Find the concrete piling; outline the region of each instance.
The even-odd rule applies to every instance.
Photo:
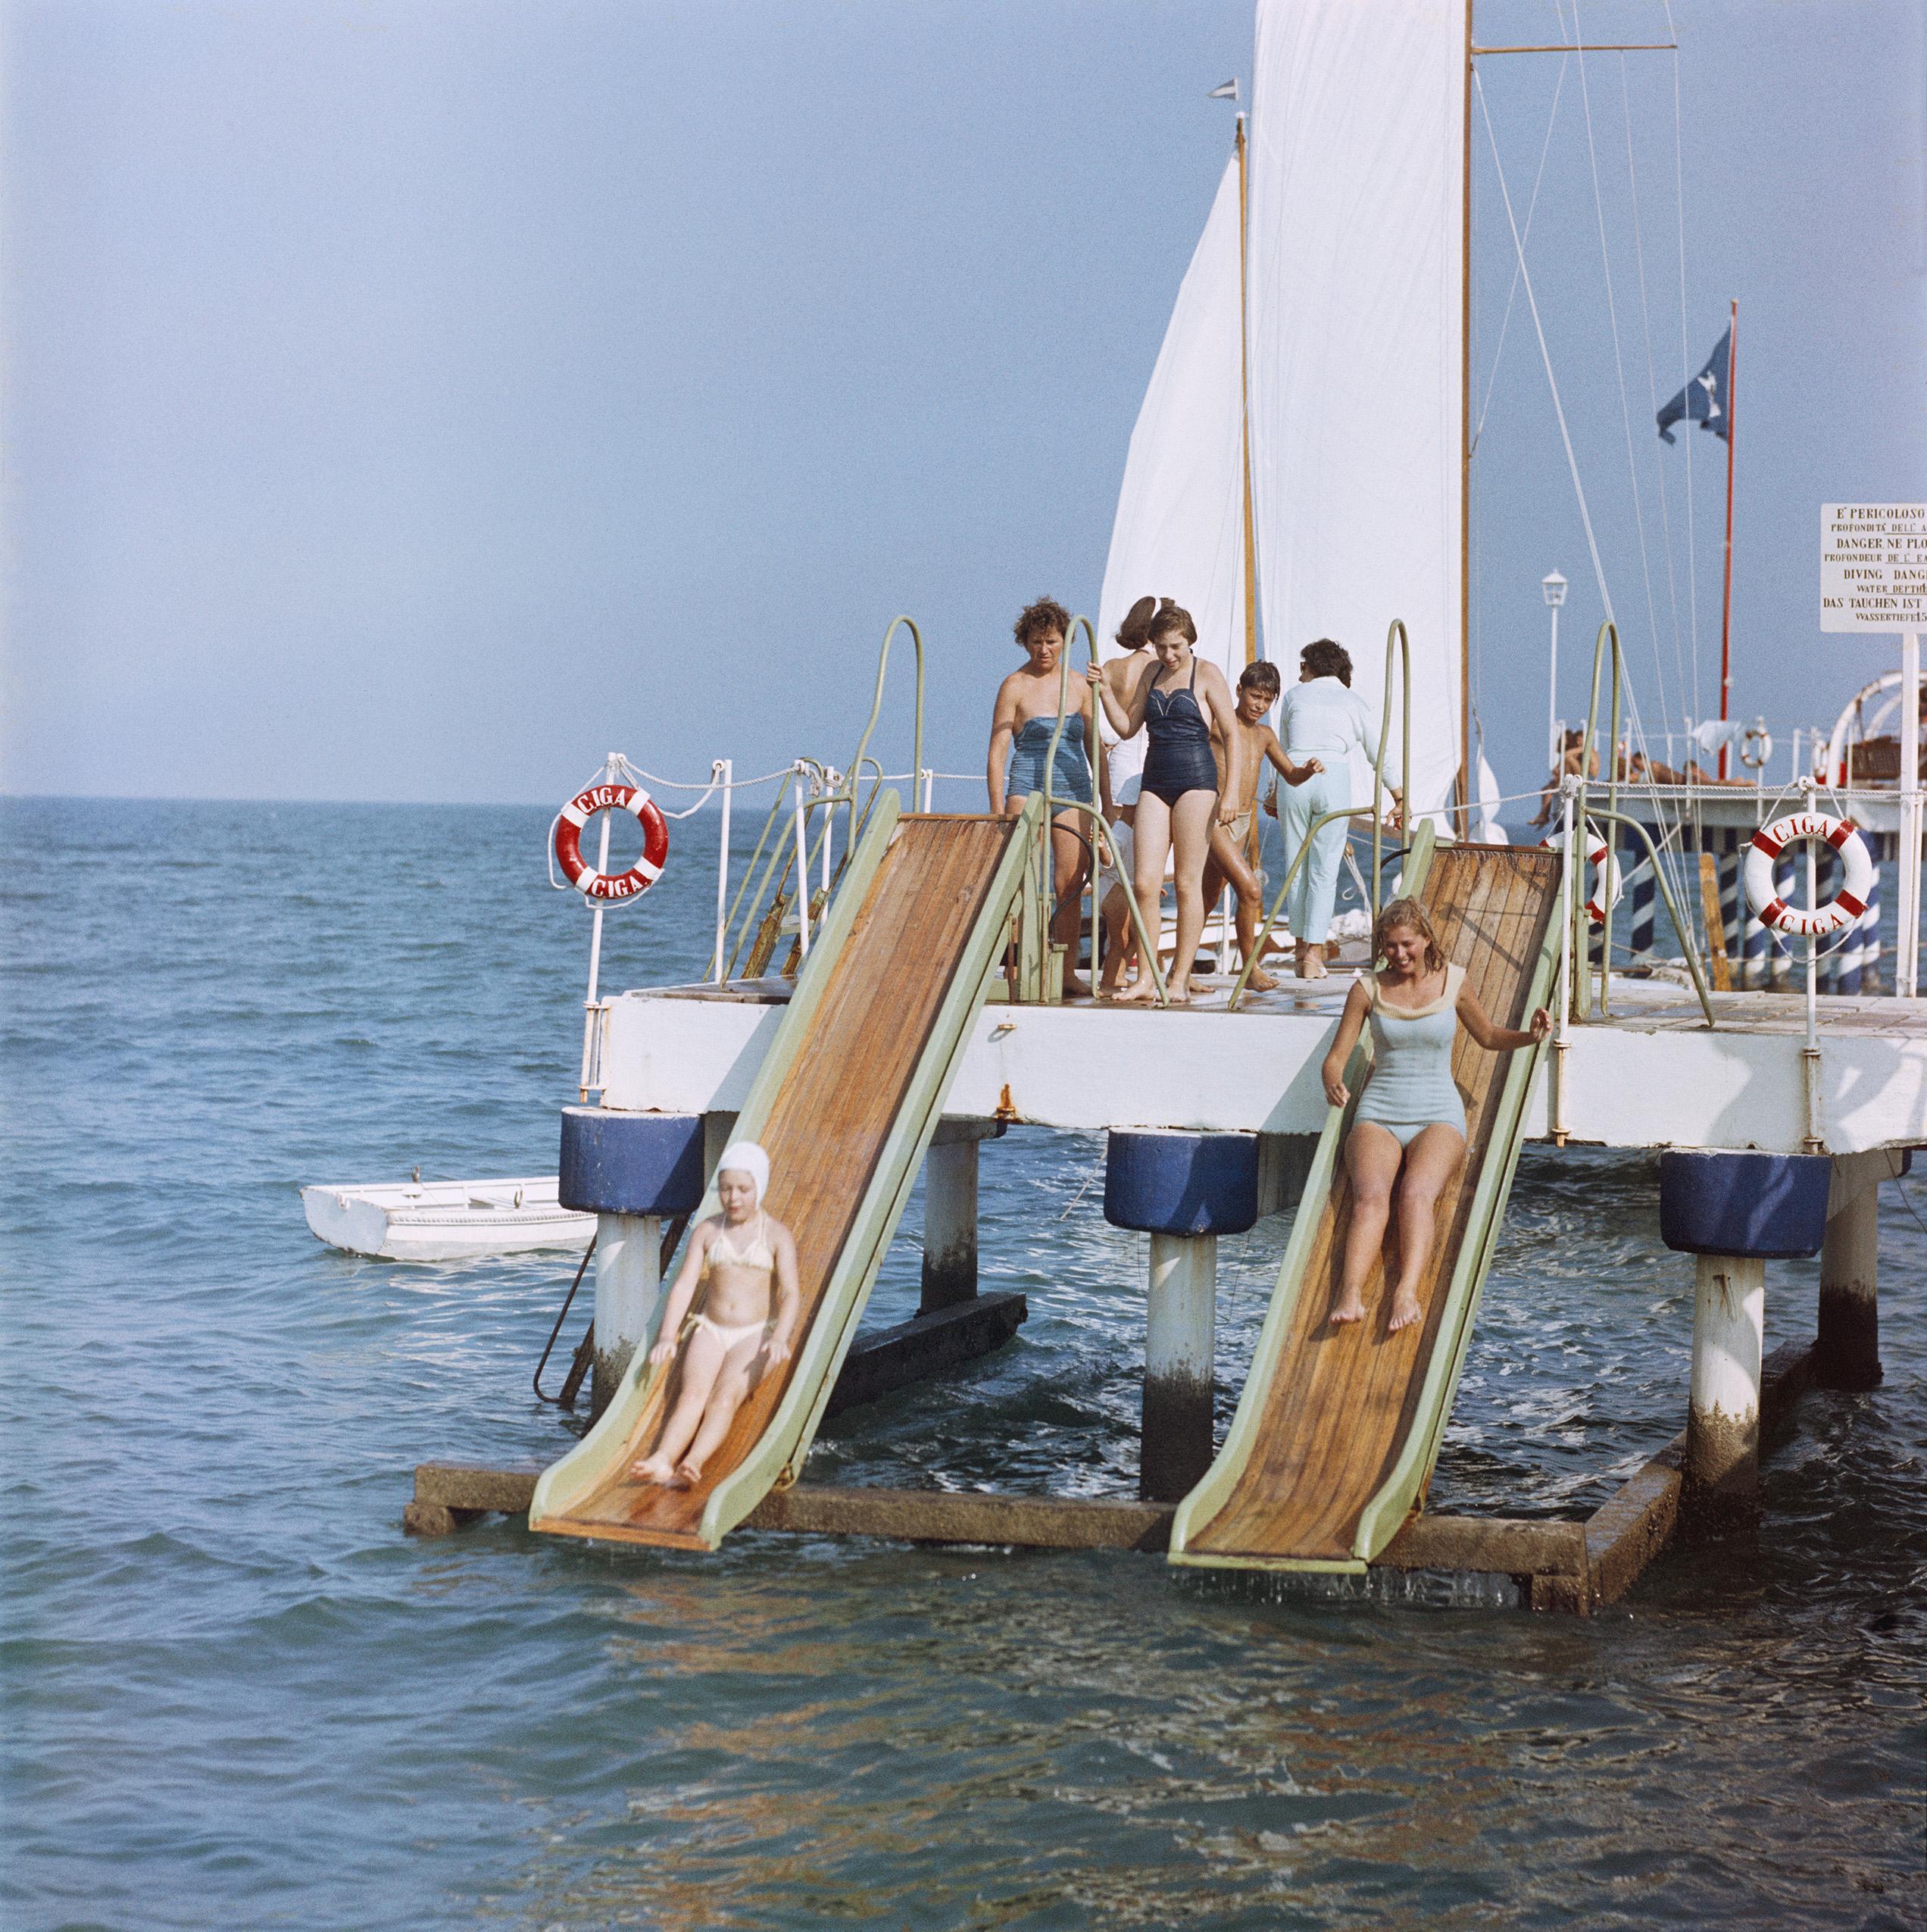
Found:
[[[660,1261],[661,1225],[658,1216],[604,1213],[598,1216],[595,1267],[594,1353],[592,1387],[592,1416],[599,1416],[619,1387],[637,1346],[648,1336],[661,1298]]]
[[[994,1121],[960,1120],[940,1121],[926,1155],[924,1178],[925,1224],[919,1314],[928,1315],[973,1299],[978,1296],[978,1198],[980,1143],[1002,1131]]]
[[[1906,1171],[1907,1154],[1880,1152],[1835,1157],[1825,1240],[1822,1251],[1813,1377],[1820,1386],[1845,1390],[1866,1390],[1880,1384],[1883,1373],[1879,1353],[1878,1275],[1878,1214],[1879,1183]]]
[[[1688,1424],[1683,1474],[1687,1508],[1700,1526],[1713,1529],[1743,1527],[1757,1513],[1760,1388],[1763,1344],[1764,1261],[1760,1259],[1703,1253],[1697,1258]]]
[[[1217,1238],[1213,1233],[1194,1236],[1152,1233],[1150,1240],[1145,1378],[1142,1393],[1140,1495],[1145,1499],[1174,1502],[1182,1498],[1208,1471],[1213,1455],[1213,1372]]]

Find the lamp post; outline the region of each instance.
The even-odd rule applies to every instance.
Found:
[[[1551,770],[1556,775],[1562,770],[1563,759],[1557,715],[1557,669],[1559,609],[1566,595],[1568,580],[1556,570],[1541,579],[1543,599],[1551,611],[1551,638],[1548,714],[1548,739]]]

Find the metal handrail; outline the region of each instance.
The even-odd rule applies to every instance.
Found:
[[[1630,827],[1645,844],[1654,875],[1668,913],[1682,943],[1685,961],[1710,1030],[1717,1024],[1691,929],[1682,917],[1659,860],[1657,851],[1648,830],[1632,815],[1607,809],[1596,808],[1591,816]],[[1582,828],[1586,821],[1582,819],[1577,822]],[[1583,838],[1582,830],[1573,843]]]
[[[924,646],[919,627],[908,615],[900,614],[888,626],[881,646],[872,708],[847,772],[852,842],[855,835],[856,818],[854,792],[871,736],[880,716],[892,643],[900,626],[908,630],[914,649],[916,665],[912,774],[920,774],[923,769],[925,665]],[[913,799],[917,780],[912,777]]]
[[[1100,838],[1107,849],[1110,863],[1123,889],[1128,913],[1143,958],[1147,962],[1160,1005],[1170,1005],[1165,980],[1158,962],[1157,946],[1151,942],[1137,900],[1133,882],[1123,878],[1119,851],[1110,827],[1098,805],[1068,799],[1060,802],[1057,810],[1082,811],[1092,818],[1094,847]],[[1094,924],[1098,916],[1095,866],[1093,877]],[[1094,977],[1098,971],[1095,951],[1092,964]]]
[[[1288,865],[1285,877],[1227,1001],[1227,1010],[1235,1011],[1260,961],[1299,869],[1310,852],[1314,834],[1335,820],[1351,818],[1357,808],[1350,806],[1319,815],[1310,825],[1298,850]],[[1385,709],[1388,711],[1391,696],[1391,650],[1394,635],[1399,641],[1404,686],[1401,752],[1401,819],[1409,835],[1411,807],[1410,774],[1410,675],[1409,638],[1403,621],[1394,617],[1387,631]],[[1389,735],[1382,711],[1377,755],[1373,761],[1372,812],[1373,825],[1373,912],[1375,929],[1381,889],[1383,771]]]
[[[1056,911],[1054,862],[1051,842],[1057,808],[1053,791],[1056,757],[1068,717],[1067,702],[1073,640],[1080,626],[1083,630],[1092,667],[1099,664],[1098,649],[1091,621],[1081,614],[1072,617],[1066,633],[1060,662],[1056,721],[1047,754],[1043,774],[1044,818],[1040,842],[1038,883],[1039,905],[1048,908],[1045,945],[1049,946],[1048,926]],[[1089,883],[1092,894],[1090,966],[1094,989],[1099,971],[1101,896],[1098,887],[1095,842],[1092,842]],[[1086,754],[1092,770],[1095,796],[1096,773],[1095,758],[1098,737],[1094,695],[1087,688]]]
[[[1388,627],[1386,642],[1383,698],[1380,716],[1379,757],[1375,761],[1373,808],[1373,863],[1372,877],[1372,910],[1375,928],[1379,905],[1381,871],[1382,821],[1379,799],[1387,727],[1391,696],[1391,646],[1394,636],[1398,641],[1403,677],[1401,816],[1409,814],[1410,795],[1411,692],[1409,636],[1402,619],[1394,617]]]

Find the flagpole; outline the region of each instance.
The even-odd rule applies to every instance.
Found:
[[[1245,116],[1241,112],[1235,118],[1235,151],[1238,167],[1239,213],[1241,370],[1241,417],[1242,444],[1244,577],[1245,586],[1245,661],[1248,665],[1256,661],[1258,655],[1257,595],[1249,407],[1248,285],[1247,275],[1248,231],[1247,145]]]
[[[1470,178],[1473,62],[1473,0],[1463,0],[1463,65],[1462,105],[1461,206],[1460,467],[1459,619],[1461,691],[1460,694],[1459,799],[1463,813],[1458,830],[1462,838],[1471,837],[1475,780],[1471,752],[1469,545],[1470,539],[1471,376],[1470,373],[1472,196]]]
[[[1727,461],[1719,720],[1724,724],[1729,719],[1730,686],[1730,633],[1732,581],[1733,507],[1736,430],[1735,377],[1737,350],[1737,299],[1733,299],[1729,308],[1729,364],[1726,392]],[[1729,777],[1729,748],[1722,742],[1717,774],[1722,780]]]

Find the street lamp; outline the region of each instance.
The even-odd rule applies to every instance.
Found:
[[[1551,771],[1556,776],[1562,770],[1563,755],[1557,717],[1557,674],[1559,609],[1566,595],[1568,580],[1556,570],[1541,579],[1543,599],[1551,611],[1551,639],[1548,713],[1548,739]]]

